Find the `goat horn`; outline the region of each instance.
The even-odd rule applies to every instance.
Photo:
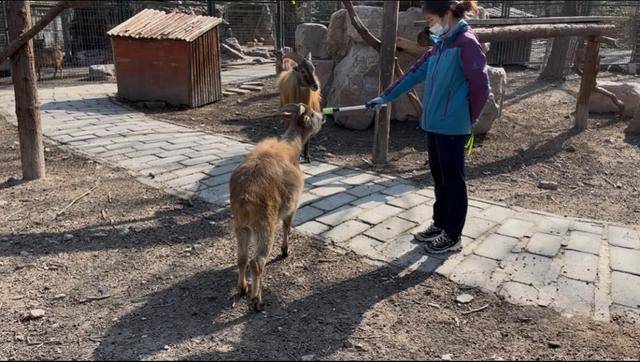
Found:
[[[289,115],[294,114],[298,116],[304,113],[306,110],[303,104],[291,103],[284,106],[280,109],[280,113],[284,115]]]

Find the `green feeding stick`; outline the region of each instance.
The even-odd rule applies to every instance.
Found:
[[[366,105],[357,105],[357,106],[335,107],[330,107],[324,108],[322,109],[322,113],[326,115],[331,115],[337,112],[364,110],[368,109],[367,108]],[[388,105],[383,103],[382,107],[386,107]]]

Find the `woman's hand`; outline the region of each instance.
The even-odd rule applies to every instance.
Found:
[[[366,108],[370,110],[374,110],[377,111],[381,109],[385,103],[383,99],[383,98],[378,96],[378,97],[375,98],[366,103]]]

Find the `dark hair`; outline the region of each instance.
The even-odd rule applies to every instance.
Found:
[[[422,7],[423,11],[430,14],[434,14],[440,17],[444,17],[446,15],[447,11],[451,11],[454,17],[459,18],[463,18],[467,12],[477,13],[478,9],[477,1],[466,1],[444,0],[425,0]]]

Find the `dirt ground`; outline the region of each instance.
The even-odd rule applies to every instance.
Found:
[[[135,182],[127,173],[106,167],[49,146],[46,155],[48,177],[44,180],[19,184],[19,164],[16,129],[0,120],[0,334],[0,360],[169,359],[341,359],[434,359],[450,353],[454,359],[628,359],[640,357],[640,328],[627,322],[597,323],[589,319],[564,316],[543,308],[513,306],[477,291],[465,290],[476,297],[469,305],[458,305],[453,301],[462,290],[443,278],[416,273],[404,274],[390,267],[371,265],[356,255],[333,252],[314,240],[294,234],[291,258],[269,262],[265,289],[266,313],[250,313],[243,299],[234,304],[236,278],[234,241],[230,234],[230,216],[226,210],[212,210],[201,204],[191,205]],[[38,309],[45,311],[39,318],[30,318],[28,312]],[[462,313],[485,305],[489,308],[477,313]],[[65,210],[65,206],[87,192],[91,192]]]
[[[637,195],[640,188],[640,139],[624,136],[625,122],[620,122],[616,115],[592,116],[587,131],[580,133],[575,132],[570,114],[574,109],[579,80],[574,77],[566,82],[552,84],[536,81],[537,72],[528,70],[511,70],[508,74],[509,81],[503,117],[484,140],[478,140],[475,151],[468,160],[469,195],[517,206],[560,214],[634,224],[640,223],[640,199]],[[154,117],[213,132],[225,134],[256,143],[265,137],[283,133],[279,120],[270,116],[278,107],[279,103],[273,79],[267,79],[263,92],[226,98],[222,101],[199,109],[152,112]],[[426,137],[414,121],[392,122],[390,146],[390,163],[380,171],[409,178],[421,185],[431,185],[432,181],[426,165]],[[331,122],[327,122],[320,134],[315,138],[313,156],[327,161],[370,169],[373,129],[362,131],[350,131]],[[560,186],[557,191],[546,191],[538,188],[539,181],[554,181]],[[610,74],[600,74],[602,79],[614,77]]]

